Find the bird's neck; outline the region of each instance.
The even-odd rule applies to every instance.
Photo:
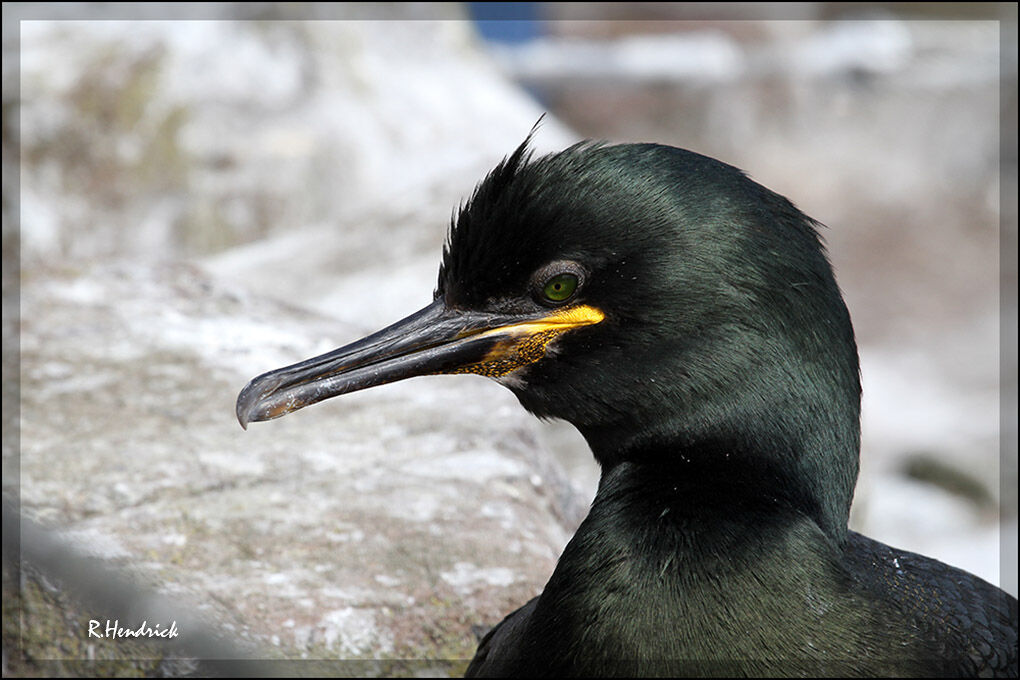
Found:
[[[642,462],[623,462],[604,470],[588,521],[592,523],[609,522],[623,534],[639,537],[651,531],[647,540],[660,540],[659,528],[681,541],[683,551],[694,563],[698,555],[719,550],[727,541],[747,531],[756,536],[767,528],[778,536],[792,526],[810,527],[813,539],[839,546],[839,542],[830,538],[814,518],[815,512],[811,502],[800,497],[806,493],[796,490],[797,483],[775,466],[758,459],[749,461],[723,450],[713,452],[683,450],[672,452],[669,458]]]
[[[767,425],[761,418],[735,417],[731,423],[719,423],[701,428],[692,427],[689,420],[660,417],[639,425],[612,423],[580,428],[603,470],[603,485],[619,476],[630,480],[645,479],[689,500],[689,509],[714,507],[728,517],[737,507],[755,508],[749,517],[762,513],[786,512],[809,518],[838,545],[845,539],[850,502],[857,471],[857,431],[851,426],[841,427],[827,421],[800,423],[797,428]]]

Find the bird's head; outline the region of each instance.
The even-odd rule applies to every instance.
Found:
[[[710,158],[669,146],[582,144],[533,160],[525,142],[481,182],[456,216],[446,247],[433,302],[418,313],[342,349],[254,378],[238,397],[237,414],[241,423],[274,418],[332,396],[417,375],[443,373],[475,373],[495,379],[511,389],[528,410],[540,416],[568,420],[582,432],[604,469],[622,462],[687,463],[724,474],[731,465],[803,505],[831,535],[842,537],[857,472],[859,396],[857,353],[850,321],[813,222],[784,198],[751,181],[741,171]]]

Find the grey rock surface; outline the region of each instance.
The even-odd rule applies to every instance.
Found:
[[[130,566],[185,602],[206,602],[245,638],[282,649],[285,657],[408,658],[470,655],[474,642],[470,626],[489,624],[539,591],[584,508],[562,472],[537,444],[534,425],[509,394],[481,380],[439,377],[393,385],[243,432],[233,418],[233,400],[255,366],[308,355],[357,331],[313,314],[226,290],[189,265],[140,266],[123,262],[74,271],[50,271],[25,281],[22,291],[23,333],[21,489],[24,508],[36,520],[61,527],[64,538],[113,564]]]

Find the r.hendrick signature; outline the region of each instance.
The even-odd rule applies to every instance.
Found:
[[[176,621],[171,621],[169,628],[162,628],[158,623],[153,626],[149,626],[147,620],[143,621],[141,625],[135,628],[128,628],[120,627],[119,620],[106,620],[105,629],[101,629],[101,622],[97,620],[89,620],[88,637],[109,638],[176,638],[179,634]]]

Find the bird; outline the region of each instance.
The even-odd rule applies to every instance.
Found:
[[[568,421],[583,435],[602,471],[589,513],[566,546],[544,590],[487,632],[467,670],[467,676],[661,676],[665,675],[904,676],[1017,676],[1017,599],[974,575],[921,555],[893,548],[847,528],[859,468],[861,383],[855,333],[816,221],[735,167],[698,153],[660,144],[586,141],[538,158],[531,147],[534,131],[496,166],[455,211],[445,243],[432,302],[413,315],[340,349],[254,377],[239,394],[235,412],[243,428],[339,395],[422,374],[476,374],[508,387],[532,415]]]

